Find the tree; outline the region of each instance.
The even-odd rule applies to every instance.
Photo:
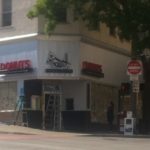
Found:
[[[28,14],[29,19],[37,16],[42,15],[47,19],[46,28],[47,33],[51,33],[51,32],[55,27],[57,23],[55,16],[55,11],[58,5],[66,8],[70,7],[74,10],[74,14],[76,19],[82,19],[86,24],[89,29],[98,29],[101,23],[105,23],[108,27],[111,35],[119,37],[120,40],[125,40],[130,41],[132,49],[131,48],[133,58],[139,58],[145,49],[150,49],[150,0],[37,0],[36,4]],[[150,122],[150,117],[148,113],[150,114],[150,96],[149,92],[150,86],[150,59],[146,61],[145,57],[142,57],[144,71],[145,85],[145,90],[143,102],[144,118]]]
[[[37,0],[36,4],[34,6],[30,12],[28,13],[28,17],[31,18],[36,17],[42,15],[47,19],[46,25],[46,29],[47,33],[50,33],[55,27],[58,22],[57,22],[55,14],[56,11],[58,6],[66,7],[67,8],[71,6],[74,8],[74,13],[77,19],[81,18],[82,19],[86,22],[86,25],[90,28],[96,29],[98,28],[100,23],[106,23],[110,30],[110,34],[117,36],[122,40],[132,41],[132,49],[133,55],[135,55],[141,53],[143,49],[148,48],[150,47],[150,42],[149,44],[150,36],[150,1],[148,0],[93,0],[41,0]]]
[[[31,19],[35,17],[38,17],[42,15],[46,20],[45,25],[45,30],[47,34],[51,34],[52,30],[53,31],[57,24],[58,23],[56,13],[57,15],[57,11],[62,8],[66,8],[68,7],[67,2],[69,1],[61,0],[36,0],[36,2],[34,6],[32,8],[28,13],[27,16]]]

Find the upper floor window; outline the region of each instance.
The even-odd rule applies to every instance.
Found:
[[[12,0],[2,0],[2,26],[10,26],[12,23]]]
[[[66,23],[67,21],[67,9],[65,7],[57,5],[57,9],[56,7],[54,14],[55,12],[56,21],[60,23]]]

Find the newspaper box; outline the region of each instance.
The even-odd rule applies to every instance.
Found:
[[[132,117],[132,112],[130,111],[127,112],[127,116],[128,117],[124,118],[124,135],[133,135],[134,131],[135,123],[135,118]]]

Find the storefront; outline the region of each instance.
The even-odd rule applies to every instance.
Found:
[[[65,121],[61,117],[67,118],[69,112],[74,111],[78,112],[81,111],[86,111],[86,100],[85,81],[80,81],[79,76],[80,71],[78,66],[79,58],[79,41],[75,40],[75,41],[72,40],[68,42],[64,41],[49,41],[45,40],[26,39],[12,42],[12,41],[0,46],[0,74],[2,75],[2,79],[0,83],[0,87],[2,87],[1,102],[3,104],[1,107],[1,112],[13,113],[13,110],[19,111],[20,105],[27,114],[28,118],[28,126],[37,128],[41,128],[54,130],[59,130],[65,127],[61,124]],[[4,120],[6,121],[18,123],[18,116],[16,120],[15,114],[8,120]],[[19,108],[15,106],[19,104]],[[25,119],[23,115],[23,122]]]
[[[106,124],[105,110],[108,103],[111,99],[115,104],[115,111],[117,114],[118,88],[122,80],[126,80],[125,67],[128,57],[124,56],[108,51],[87,45],[83,43],[81,44],[79,38],[75,37],[76,38],[60,39],[41,39],[36,38],[17,40],[6,44],[0,45],[0,74],[3,75],[0,85],[3,89],[0,92],[4,94],[7,99],[6,95],[10,95],[9,101],[9,105],[5,105],[6,101],[1,95],[0,99],[2,104],[3,102],[5,107],[1,107],[1,111],[10,109],[14,110],[16,104],[20,98],[24,97],[23,108],[27,115],[27,121],[24,117],[22,118],[28,122],[28,126],[36,128],[41,128],[51,130],[56,130],[89,129],[93,123],[97,123]],[[117,64],[119,60],[121,64]],[[10,94],[5,94],[7,92]]]

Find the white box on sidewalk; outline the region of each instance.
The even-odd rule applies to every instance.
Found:
[[[135,118],[124,118],[124,135],[133,135],[134,131],[135,122]]]

